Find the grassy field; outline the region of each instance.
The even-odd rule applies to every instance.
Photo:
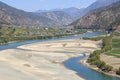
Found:
[[[120,58],[120,38],[117,37],[117,38],[112,39],[112,51],[105,53],[108,55],[110,55],[115,56]]]
[[[92,38],[84,38],[85,40],[89,40],[98,41],[103,39],[105,37],[94,37]]]

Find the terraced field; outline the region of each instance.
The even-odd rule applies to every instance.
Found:
[[[115,56],[120,58],[120,38],[117,37],[117,38],[112,39],[112,51],[105,53],[108,55],[110,55]]]

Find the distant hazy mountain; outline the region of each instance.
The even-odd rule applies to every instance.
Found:
[[[97,29],[109,30],[113,30],[119,27],[120,29],[120,1],[115,3],[114,3],[106,7],[100,8],[93,11],[80,19],[70,25],[73,26],[74,28],[87,29],[92,29],[93,30],[94,29],[99,30]]]
[[[79,9],[74,7],[70,7],[70,8],[56,9],[50,10],[38,10],[37,13],[45,12],[49,12],[60,11],[64,12],[69,15],[75,20],[78,19],[84,9],[84,8]]]
[[[68,14],[75,19],[78,19],[81,14],[81,12],[85,9],[83,8],[79,9],[74,7],[69,7],[71,8],[58,9],[54,10],[57,11],[62,11]]]
[[[66,13],[62,11],[52,11],[48,12],[42,12],[38,13],[38,15],[48,18],[53,21],[59,24],[60,25],[67,25],[73,22],[73,18],[69,15]]]

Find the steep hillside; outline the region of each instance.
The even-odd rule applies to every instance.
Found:
[[[113,0],[99,0],[97,1],[87,8],[85,10],[84,8],[82,9],[74,8],[74,7],[62,9],[58,9],[47,11],[40,12],[40,10],[38,13],[26,12],[12,7],[1,2],[0,3],[0,23],[11,24],[9,25],[25,26],[32,26],[43,27],[60,26],[67,25],[71,23],[80,17],[84,15],[88,12],[92,10],[100,7],[105,6],[117,1],[118,0],[111,1]]]
[[[120,1],[118,2],[113,4],[107,7],[105,7],[95,10],[92,12],[86,15],[80,19],[70,25],[73,26],[75,28],[80,28],[84,29],[82,28],[87,29],[98,29],[96,30],[101,29],[103,29],[110,30],[119,26],[120,24]]]
[[[120,0],[98,0],[86,8],[83,12],[84,15],[89,12],[98,8],[104,7],[116,2]]]

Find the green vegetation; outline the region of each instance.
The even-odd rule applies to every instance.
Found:
[[[120,42],[120,38],[114,38],[112,41],[112,45],[113,49],[120,48],[120,44],[119,46]]]
[[[111,42],[112,46],[112,50],[108,52],[105,53],[108,55],[115,56],[120,58],[120,38],[118,37],[116,37],[112,39],[112,44]],[[117,33],[117,35],[118,35],[118,34]]]
[[[107,64],[103,61],[100,60],[100,54],[104,53],[105,52],[110,51],[112,49],[111,42],[112,42],[111,38],[112,40],[111,36],[106,36],[108,37],[104,37],[103,40],[103,46],[101,50],[97,50],[95,51],[89,56],[88,61],[91,65],[95,65],[100,69],[105,72],[107,72],[112,71],[113,67]]]
[[[105,37],[95,37],[91,38],[84,38],[86,41],[86,39],[89,40],[87,39],[95,41],[101,40]]]
[[[106,53],[106,55],[114,56],[118,58],[120,58],[120,50],[113,50],[111,51]]]
[[[79,34],[81,34],[87,31],[75,30],[74,30],[63,28],[46,28],[32,27],[15,27],[7,26],[9,25],[3,26],[1,23],[0,25],[0,45],[6,44],[11,41],[15,41],[28,40],[44,39],[48,39],[52,38],[57,37],[57,38],[67,36]]]
[[[110,36],[108,36],[104,38],[103,41],[103,46],[101,52],[103,53],[111,50],[112,48],[111,44],[112,42],[112,37]]]
[[[105,54],[114,56],[119,57],[120,57],[120,33],[113,33],[109,36],[107,36],[103,38],[103,46],[101,50],[97,50],[95,51],[89,56],[88,61],[91,65],[95,65],[101,70],[105,72],[108,72],[113,70],[113,67],[107,64],[103,61],[100,60],[100,54],[106,53]],[[100,37],[96,38],[92,38],[91,40],[101,40],[102,37],[98,38]],[[117,71],[116,69],[116,74],[119,75],[120,75],[120,67]]]
[[[120,37],[120,33],[118,32],[114,32],[113,35],[117,37]]]

